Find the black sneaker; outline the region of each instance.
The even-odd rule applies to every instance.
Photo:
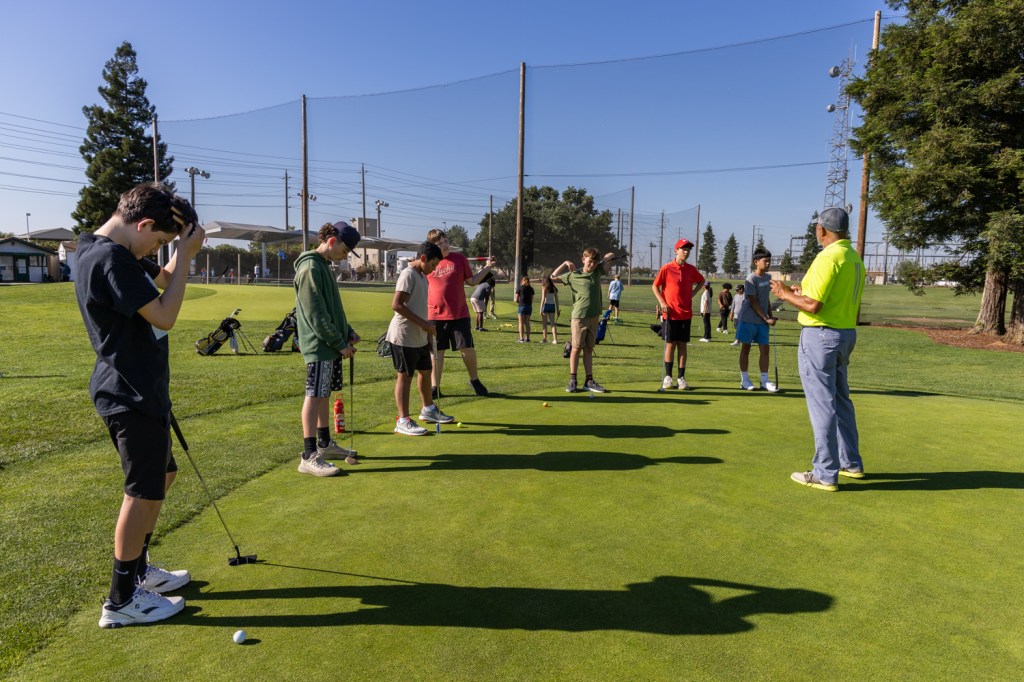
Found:
[[[591,379],[591,380],[586,381],[584,387],[589,391],[595,393],[604,393],[608,391],[602,386],[595,381]]]
[[[478,379],[469,381],[477,396],[485,397],[489,393],[486,387]]]

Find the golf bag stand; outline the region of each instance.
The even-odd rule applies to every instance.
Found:
[[[254,354],[258,353],[240,329],[241,323],[235,317],[242,309],[236,308],[229,317],[223,320],[215,331],[195,343],[196,350],[200,355],[209,356],[217,352],[225,342],[229,342],[233,352],[238,353],[238,338],[242,339],[243,345]]]

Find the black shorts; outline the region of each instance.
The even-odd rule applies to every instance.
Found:
[[[679,342],[687,343],[690,342],[691,326],[692,319],[684,320],[668,320],[663,323],[662,328],[663,339],[668,343]]]
[[[122,469],[125,477],[124,492],[131,497],[155,501],[165,499],[166,473],[177,471],[177,465],[171,453],[170,415],[157,418],[134,410],[127,411],[103,417],[112,441],[120,456]]]
[[[455,320],[430,320],[435,323],[437,344],[437,349],[442,351],[447,350],[460,350],[474,347],[469,318],[463,318]]]
[[[342,362],[343,358],[339,357],[334,360],[326,360],[307,364],[307,372],[305,393],[306,397],[321,398],[329,398],[332,391],[342,391],[344,370]]]
[[[392,351],[391,355],[396,372],[410,376],[414,376],[415,372],[432,371],[432,361],[429,343],[419,347],[409,347],[392,344]]]
[[[619,308],[619,300],[617,299],[610,299],[609,303],[611,307],[618,308]]]

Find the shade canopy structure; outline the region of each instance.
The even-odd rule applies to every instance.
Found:
[[[287,231],[276,227],[220,221],[211,221],[203,225],[208,238],[252,241],[268,243],[279,243],[302,242],[302,231]]]
[[[356,248],[363,248],[390,252],[391,251],[411,251],[415,252],[421,242],[415,242],[398,239],[379,237],[369,237],[363,236]]]
[[[29,233],[16,235],[19,239],[26,240],[40,240],[63,241],[69,241],[75,238],[74,232],[66,228],[49,228],[51,229],[33,230]]]

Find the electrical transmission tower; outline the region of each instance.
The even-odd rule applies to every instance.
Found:
[[[847,206],[846,195],[846,185],[848,173],[848,146],[850,122],[850,96],[846,90],[854,65],[852,53],[838,66],[834,66],[829,69],[829,75],[834,78],[838,78],[838,97],[836,103],[827,105],[826,110],[834,115],[832,136],[829,146],[830,156],[824,205],[826,207],[840,207],[850,211],[852,207]]]

